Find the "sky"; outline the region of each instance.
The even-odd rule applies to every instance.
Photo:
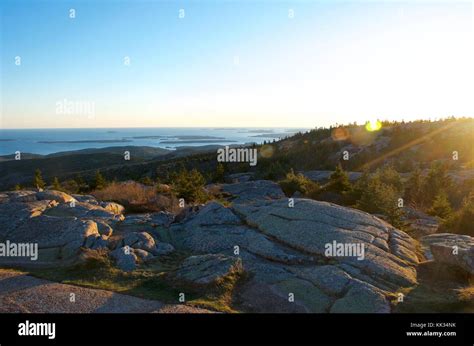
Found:
[[[380,119],[402,120],[433,119],[449,116],[474,116],[474,1],[286,1],[254,0],[137,1],[123,0],[81,1],[1,0],[0,5],[1,34],[0,38],[1,128],[190,127],[312,127]]]

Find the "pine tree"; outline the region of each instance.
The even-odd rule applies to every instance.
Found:
[[[78,189],[78,193],[83,193],[87,191],[88,191],[89,187],[87,183],[85,181],[80,174],[77,174],[76,178],[74,179],[77,185]]]
[[[442,192],[449,192],[453,185],[452,179],[448,176],[448,169],[447,165],[439,162],[434,162],[431,167],[425,182],[424,187],[423,195],[427,202],[427,205],[431,205],[438,194]]]
[[[474,223],[474,192],[471,192],[463,201],[461,209],[453,213],[446,221],[442,223],[440,228],[440,232],[446,232],[450,233],[463,234],[467,235],[474,236],[474,231],[472,226]]]
[[[400,175],[393,167],[389,166],[384,166],[384,167],[377,169],[376,173],[375,174],[380,180],[383,184],[389,185],[393,187],[397,192],[398,194],[402,195],[404,190],[404,185],[403,183]]]
[[[449,217],[452,213],[452,209],[447,195],[443,190],[442,192],[438,193],[434,199],[433,203],[431,207],[428,212],[430,215],[437,216],[443,219],[445,219]]]
[[[214,178],[214,182],[224,182],[225,171],[225,167],[224,166],[220,161],[217,165],[215,174]]]
[[[41,171],[38,169],[36,169],[35,172],[33,183],[34,187],[42,189],[44,189],[46,184],[45,183],[42,177]]]
[[[356,207],[370,213],[381,214],[386,216],[388,220],[393,226],[398,227],[404,226],[401,220],[403,214],[402,209],[398,207],[398,200],[399,196],[396,190],[393,186],[382,183],[379,178],[379,177],[375,176],[369,180],[365,190],[363,191],[360,199],[357,203]]]
[[[96,174],[94,184],[95,185],[95,189],[97,189],[99,190],[104,188],[107,184],[105,179],[102,175],[98,169],[96,172]]]
[[[178,197],[183,198],[188,202],[199,202],[203,201],[206,197],[203,188],[206,182],[206,181],[202,174],[195,169],[188,171],[186,169],[182,169],[179,173],[172,175],[171,181],[173,189]]]
[[[57,177],[54,177],[52,185],[53,185],[53,189],[59,191],[63,190],[62,189],[61,185]]]
[[[349,180],[347,172],[344,171],[340,163],[336,168],[334,172],[330,175],[328,186],[328,189],[334,191],[339,192],[341,193],[346,192],[351,190],[352,186]]]
[[[406,200],[415,206],[423,206],[423,191],[424,183],[422,174],[420,168],[416,168],[411,174],[406,184],[405,195]]]

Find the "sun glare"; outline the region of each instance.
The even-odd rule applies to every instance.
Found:
[[[370,132],[372,132],[380,130],[382,127],[382,123],[378,120],[369,120],[365,125],[366,130]]]

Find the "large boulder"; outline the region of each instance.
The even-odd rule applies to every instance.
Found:
[[[43,191],[15,191],[3,193],[9,199],[0,204],[0,240],[8,240],[15,243],[33,243],[38,245],[39,257],[36,263],[53,264],[58,261],[73,260],[80,254],[82,248],[91,248],[96,249],[108,247],[107,239],[112,235],[113,230],[109,223],[119,221],[123,216],[117,215],[99,206],[85,202],[80,202],[75,198],[63,192],[51,190]],[[3,258],[2,262],[22,262],[11,258]]]
[[[60,204],[54,208],[50,209],[44,212],[47,215],[59,217],[74,217],[82,219],[100,220],[107,223],[111,222],[113,223],[124,220],[124,216],[121,214],[116,214],[100,206],[83,202],[79,202],[71,204],[67,203]]]
[[[139,249],[132,249],[133,253],[143,262],[148,262],[154,259],[155,257],[154,255],[149,252],[145,250]]]
[[[175,218],[174,214],[167,212],[161,211],[159,212],[150,214],[150,221],[153,226],[169,227],[169,225],[173,222]]]
[[[74,218],[58,218],[41,215],[36,217],[30,218],[22,223],[6,236],[9,241],[17,244],[21,243],[26,244],[32,243],[37,244],[39,251],[39,255],[37,261],[41,263],[52,262],[71,259],[78,255],[81,247],[85,247],[88,237],[92,236],[96,237],[100,236],[98,232],[96,223],[89,220],[85,221]],[[6,258],[5,261],[10,260]]]
[[[73,197],[66,193],[60,191],[52,190],[45,190],[40,192],[36,193],[36,198],[39,200],[54,200],[58,202],[59,203],[63,203],[78,202]]]
[[[418,239],[431,234],[437,233],[439,226],[439,221],[434,217],[426,214],[420,211],[410,207],[403,208],[404,213],[404,217],[403,221],[408,225],[408,231],[411,236]]]
[[[115,261],[117,267],[126,272],[132,271],[136,269],[137,265],[136,265],[138,258],[133,249],[127,246],[125,246],[116,249],[109,254]]]
[[[249,280],[244,283],[238,294],[242,306],[249,311],[284,312],[375,312],[382,313],[390,311],[392,296],[400,290],[417,284],[416,268],[418,263],[417,241],[384,221],[365,212],[328,203],[305,199],[295,199],[294,207],[290,207],[286,198],[273,199],[253,191],[253,198],[243,199],[229,207],[212,202],[201,208],[193,215],[171,225],[169,231],[170,242],[177,247],[195,253],[221,255],[241,259],[243,270],[249,273]],[[354,245],[364,249],[363,255],[358,257],[350,254],[327,255],[327,247],[335,244]],[[289,301],[291,295],[295,300]]]
[[[86,195],[72,194],[72,198],[73,197],[79,202],[90,203],[88,204],[98,205],[99,203],[95,197],[91,195]]]
[[[85,238],[91,235],[99,235],[96,223],[89,220],[85,221],[72,218],[58,218],[41,215],[37,217],[31,218],[22,224],[12,233],[8,235],[9,240],[20,243],[23,242],[36,242],[40,248],[63,246],[68,243],[79,241],[83,242]]]
[[[135,232],[124,235],[126,236],[123,239],[123,246],[129,246],[133,248],[140,249],[151,252],[156,248],[156,243],[153,237],[149,233],[145,232]]]
[[[440,233],[427,236],[422,239],[423,243],[429,246],[430,251],[433,257],[436,262],[455,266],[460,268],[472,275],[474,275],[474,237],[464,235],[445,233]]]
[[[5,193],[8,197],[8,202],[33,202],[37,200],[36,195],[37,191],[27,190],[22,190],[18,191],[9,191]]]
[[[113,202],[100,202],[100,206],[106,210],[112,212],[113,214],[120,215],[124,213],[125,209],[123,206],[117,203]]]
[[[125,235],[123,239],[119,242],[120,246],[128,246],[134,249],[138,249],[146,251],[156,256],[163,255],[167,255],[175,251],[175,248],[170,244],[163,242],[157,242],[149,233],[145,232],[132,232]]]
[[[18,227],[22,223],[29,219],[40,215],[49,208],[53,207],[58,203],[46,200],[39,201],[30,202],[9,202],[0,204],[0,238],[4,238]]]

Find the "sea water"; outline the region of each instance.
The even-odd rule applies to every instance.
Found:
[[[116,146],[147,146],[172,149],[182,146],[225,145],[259,143],[288,136],[306,129],[274,128],[109,128],[98,128],[94,129],[0,129],[0,155],[12,154],[16,152],[39,154],[45,155],[58,152],[94,148],[100,148]]]

